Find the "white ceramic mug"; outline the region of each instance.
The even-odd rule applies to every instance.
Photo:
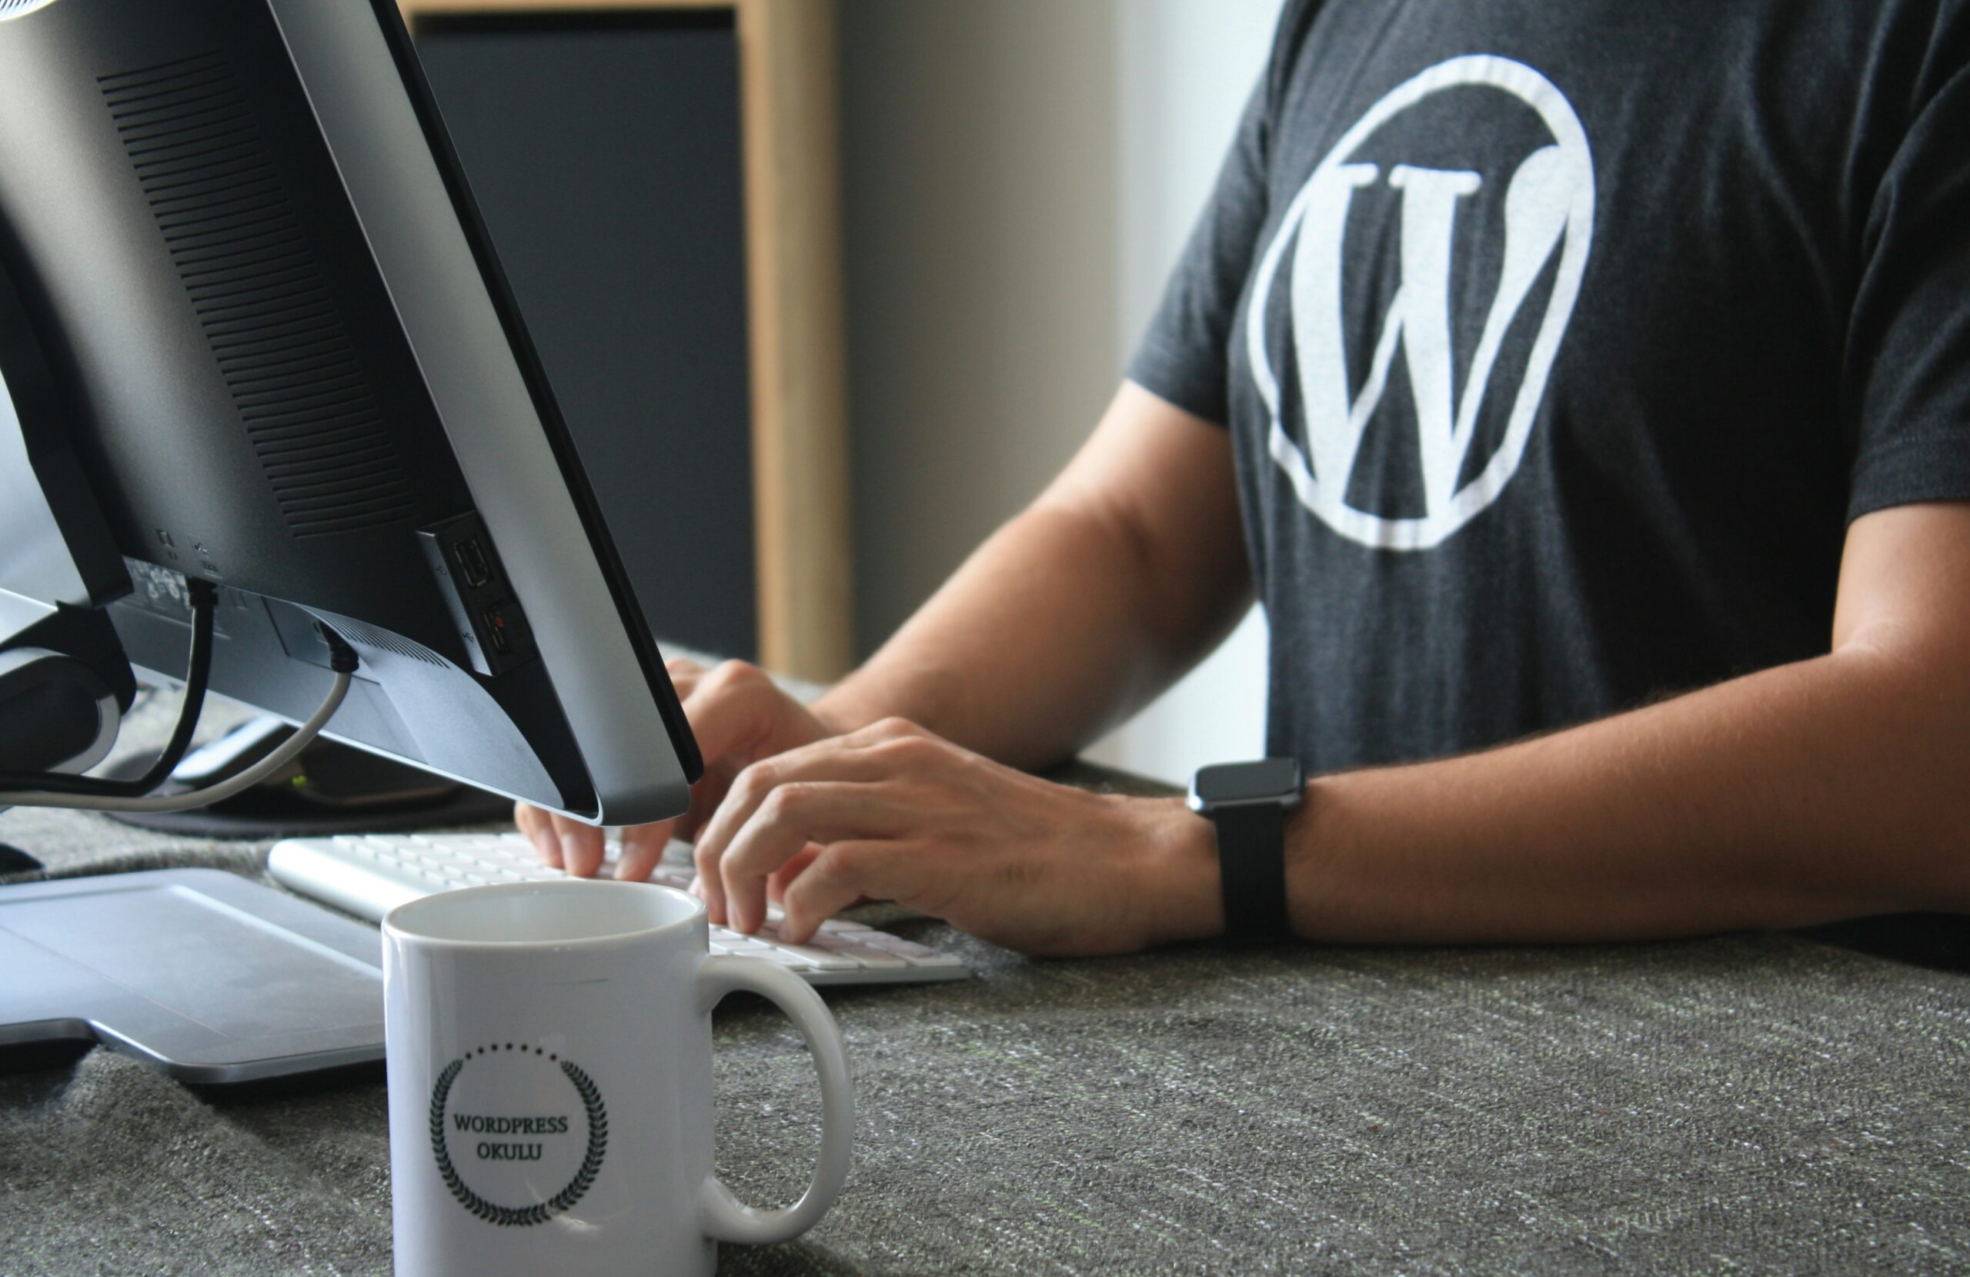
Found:
[[[597,1277],[710,1277],[719,1240],[770,1243],[802,1233],[831,1206],[848,1172],[853,1121],[851,1092],[841,1034],[821,998],[799,978],[765,960],[710,956],[703,903],[683,892],[644,884],[574,880],[471,888],[406,903],[384,919],[386,1034],[396,1274],[400,1277],[568,1272]],[[802,1034],[817,1066],[823,1096],[821,1153],[811,1186],[791,1208],[765,1212],[740,1203],[713,1174],[712,1009],[729,991],[755,991],[778,1003]]]

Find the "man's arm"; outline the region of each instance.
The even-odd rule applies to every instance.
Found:
[[[1156,694],[1218,642],[1249,606],[1252,588],[1242,540],[1228,433],[1126,382],[1086,444],[1044,493],[994,535],[878,654],[809,709],[794,703],[757,668],[733,661],[707,672],[686,661],[671,661],[670,672],[708,766],[686,818],[625,831],[621,876],[647,878],[671,835],[694,838],[742,767],[755,761],[893,716],[907,718],[990,757],[1025,768],[1061,761]],[[583,875],[594,873],[604,856],[600,830],[521,804],[515,818],[549,862]]]
[[[1228,432],[1125,382],[1089,441],[1041,496],[991,537],[878,653],[814,705],[818,715],[842,732],[889,717],[906,718],[952,741],[1014,766],[1037,767],[1061,761],[1151,699],[1227,634],[1252,600],[1252,586],[1242,538]]]
[[[1970,504],[1934,504],[1882,510],[1854,522],[1846,542],[1830,654],[1750,675],[1606,720],[1468,757],[1338,776],[1314,782],[1292,837],[1291,912],[1299,933],[1324,939],[1433,942],[1613,939],[1793,925],[1899,910],[1970,911]],[[1190,927],[1207,931],[1215,920],[1200,913]]]
[[[1830,654],[1740,678],[1634,712],[1466,757],[1318,778],[1288,825],[1288,894],[1295,931],[1309,939],[1370,942],[1593,941],[1802,924],[1892,910],[1970,910],[1970,504],[1887,509],[1856,521],[1848,535]],[[1039,953],[1108,952],[1217,933],[1223,926],[1211,827],[1173,802],[1079,796],[1005,770],[905,723],[889,722],[764,761],[743,775],[697,845],[714,914],[756,927],[771,874],[796,937],[860,895],[895,898],[984,936]],[[810,859],[795,877],[779,871],[798,855]]]

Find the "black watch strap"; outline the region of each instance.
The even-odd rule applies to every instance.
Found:
[[[1284,805],[1268,802],[1246,805],[1230,805],[1210,812],[1216,829],[1226,935],[1230,940],[1258,942],[1285,940],[1292,936],[1288,925],[1284,863]]]

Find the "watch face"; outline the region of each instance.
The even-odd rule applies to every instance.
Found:
[[[1208,766],[1195,773],[1194,792],[1199,801],[1208,806],[1296,796],[1301,787],[1301,774],[1298,760],[1288,758]]]

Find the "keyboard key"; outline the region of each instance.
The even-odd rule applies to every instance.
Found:
[[[742,956],[757,957],[796,970],[804,970],[819,969],[817,965],[783,947],[775,946],[766,946],[756,953],[748,952]]]
[[[907,968],[909,962],[900,956],[874,946],[853,943],[836,938],[816,936],[810,946],[854,959],[859,965],[889,969]]]
[[[863,943],[890,951],[900,952],[910,949],[923,949],[924,947],[900,937],[885,932],[871,931],[868,935],[857,938]]]
[[[909,961],[897,955],[871,947],[859,947],[840,951],[853,958],[861,968],[874,970],[907,970],[911,965]]]
[[[865,951],[880,951],[865,941],[870,932],[855,933],[845,932],[823,927],[808,943],[812,946],[825,949],[859,954]]]
[[[813,946],[794,945],[782,943],[780,947],[783,951],[805,959],[816,967],[825,970],[852,970],[859,965],[854,958],[840,953]]]

